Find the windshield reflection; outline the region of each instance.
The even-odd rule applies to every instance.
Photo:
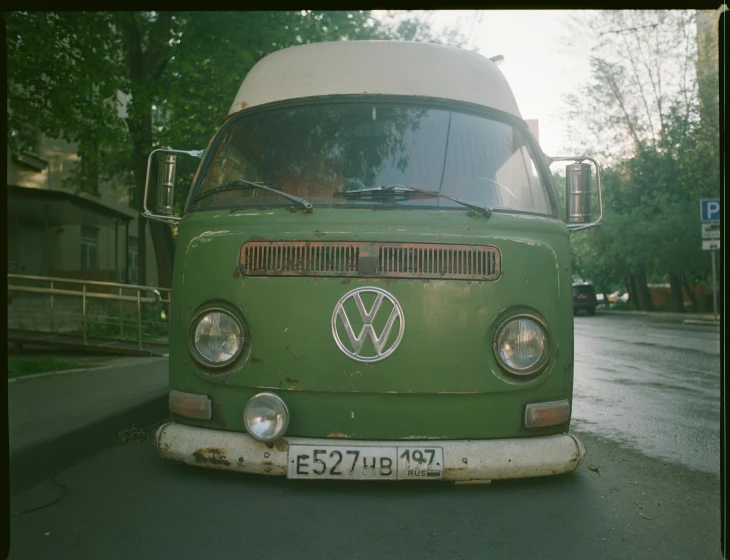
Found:
[[[441,193],[485,207],[552,215],[551,206],[522,132],[509,124],[463,112],[398,103],[380,103],[313,104],[262,111],[235,120],[225,129],[199,188],[200,194],[236,179],[259,182],[311,201],[317,207],[407,206],[464,208],[443,198],[413,196],[343,197],[334,193],[398,184]],[[194,203],[192,210],[226,207],[286,206],[287,201],[264,189],[221,191]]]

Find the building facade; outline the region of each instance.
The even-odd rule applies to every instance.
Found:
[[[80,185],[73,172],[80,164],[75,146],[62,140],[47,138],[37,133],[35,149],[7,154],[7,249],[9,273],[131,283],[138,282],[138,212],[129,184],[99,182],[92,187]],[[151,238],[147,230],[147,285],[158,285],[157,270]]]

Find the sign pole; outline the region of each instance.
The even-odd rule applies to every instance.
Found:
[[[713,299],[713,320],[718,320],[717,315],[718,311],[717,306],[717,301],[716,276],[716,250],[711,251],[712,263],[712,277]]]
[[[700,202],[701,211],[702,249],[711,251],[712,275],[713,311],[713,320],[719,320],[718,313],[716,277],[716,251],[720,249],[721,239],[720,224],[721,212],[720,199],[702,199]]]

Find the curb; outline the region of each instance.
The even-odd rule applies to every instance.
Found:
[[[147,427],[164,420],[169,416],[167,390],[164,395],[153,397],[58,437],[47,439],[10,451],[9,463],[10,469],[10,495],[14,495],[23,490],[40,483],[57,472],[67,468],[105,449],[117,444],[119,432],[132,426]]]
[[[613,315],[620,315],[637,317],[643,317],[662,322],[671,322],[693,324],[713,325],[717,326],[721,323],[717,320],[711,319],[709,315],[704,316],[701,314],[687,314],[637,311],[633,310],[629,311],[622,311],[599,309],[596,314]]]
[[[103,366],[100,366],[88,368],[81,368],[65,370],[45,372],[36,374],[33,374],[10,378],[8,379],[8,383],[20,382],[57,375],[63,375],[78,372],[93,371],[97,370],[108,369],[112,367],[111,365],[107,365]]]
[[[47,377],[55,375],[64,375],[79,372],[87,372],[113,368],[114,367],[119,367],[118,363],[105,365],[82,368],[44,372],[35,374],[25,375],[8,379],[8,383],[23,382],[23,381]],[[163,356],[148,357],[147,359],[150,363],[156,360],[168,357],[168,353]],[[141,364],[149,363],[146,361]]]

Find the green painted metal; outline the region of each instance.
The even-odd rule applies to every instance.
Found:
[[[215,406],[210,422],[175,417],[180,423],[244,432],[242,413],[247,399],[264,388],[283,397],[292,415],[287,435],[365,439],[444,439],[521,437],[567,431],[568,425],[528,431],[523,426],[526,403],[573,397],[573,321],[568,233],[565,223],[551,218],[502,213],[489,217],[468,215],[466,210],[389,209],[385,210],[319,208],[312,215],[276,208],[195,212],[182,218],[178,235],[170,330],[170,388],[210,396]],[[245,277],[238,270],[241,245],[250,240],[279,241],[343,241],[493,245],[502,253],[502,276],[494,281],[308,277]],[[339,350],[330,331],[334,306],[343,295],[357,286],[375,286],[388,290],[400,303],[407,323],[401,344],[393,354],[379,362],[368,364],[354,361]],[[518,380],[500,370],[492,351],[493,332],[504,318],[521,310],[537,314],[547,323],[553,343],[548,368],[531,380]],[[188,348],[189,323],[197,312],[209,306],[224,307],[236,314],[245,326],[249,338],[241,359],[223,373],[210,374],[193,361]]]

